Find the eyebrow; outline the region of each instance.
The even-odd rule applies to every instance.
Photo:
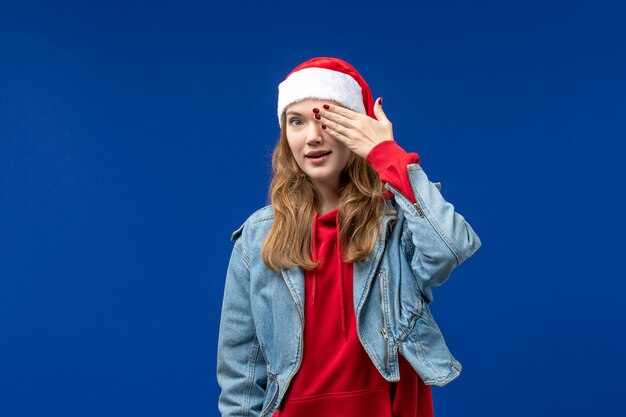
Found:
[[[286,116],[293,115],[302,116],[302,114],[298,112],[294,111],[288,111],[286,114]]]

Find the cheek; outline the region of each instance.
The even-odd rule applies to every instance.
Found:
[[[296,139],[292,136],[291,137],[287,136],[287,142],[292,159],[298,167],[299,169],[303,170],[304,157],[302,156],[303,152],[303,142]]]
[[[288,140],[287,142],[290,150],[294,158],[297,159],[297,155],[299,155],[297,144],[297,143],[292,140]]]
[[[342,161],[342,166],[341,164],[342,170],[346,168],[350,159],[350,152],[348,151]]]
[[[343,168],[347,164],[352,153],[344,144],[339,144],[341,145],[336,148],[341,155],[341,156],[340,160]]]
[[[296,133],[291,132],[287,132],[286,137],[287,137],[287,141],[289,146],[292,151],[295,151],[302,148],[304,144],[304,139],[300,136],[303,136]],[[295,155],[298,152],[294,152]]]

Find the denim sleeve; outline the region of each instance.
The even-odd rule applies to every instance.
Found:
[[[416,202],[412,203],[395,188],[387,183],[386,187],[394,194],[396,202],[404,214],[406,231],[404,240],[409,241],[406,252],[413,273],[418,280],[418,284],[428,303],[432,302],[432,287],[440,285],[446,281],[453,269],[477,251],[481,245],[481,241],[470,225],[465,220],[463,216],[456,212],[453,205],[445,200],[436,185],[430,181],[419,164],[411,164],[407,166],[409,178]]]
[[[240,238],[235,244],[230,260],[226,277],[219,332],[217,355],[217,379],[221,389],[218,406],[222,416],[258,416],[261,410],[267,383],[266,364],[257,339],[254,322],[251,311],[249,262],[243,250],[243,246]]]

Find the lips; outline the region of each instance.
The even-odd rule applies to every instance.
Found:
[[[312,151],[305,154],[305,157],[314,159],[323,157],[331,153],[331,151],[329,150],[315,150],[317,151]]]

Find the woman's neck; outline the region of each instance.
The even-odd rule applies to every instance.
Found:
[[[318,214],[322,215],[327,213],[339,207],[340,196],[341,196],[337,187],[330,187],[319,184],[316,184],[316,190],[320,199],[320,209],[318,210]]]
[[[318,213],[319,215],[323,215],[329,212],[338,208],[339,206],[339,200],[336,200],[338,201],[334,204],[322,204]]]

